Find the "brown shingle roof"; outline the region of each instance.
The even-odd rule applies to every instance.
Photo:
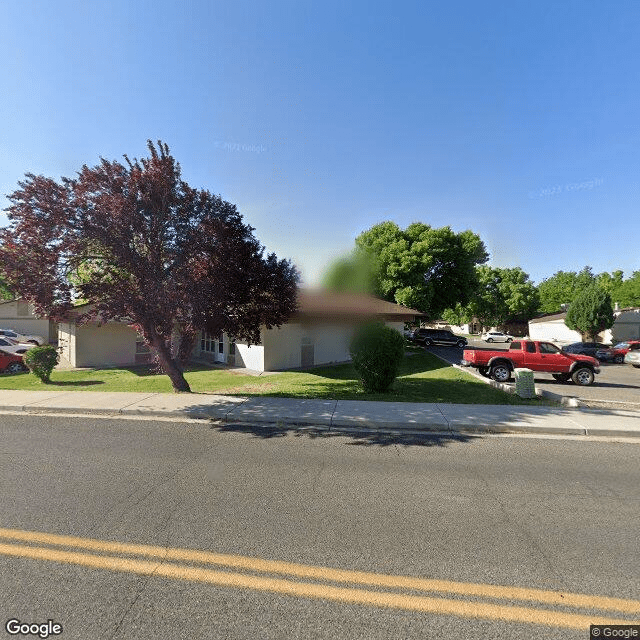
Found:
[[[395,319],[399,321],[412,320],[417,316],[423,315],[421,312],[404,306],[382,300],[371,295],[341,292],[335,292],[326,290],[300,289],[298,295],[298,310],[294,317],[316,318],[331,317],[351,317],[355,318],[372,317],[382,317],[386,319]]]

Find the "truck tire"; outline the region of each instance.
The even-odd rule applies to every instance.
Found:
[[[570,379],[570,374],[565,373],[561,373],[559,374],[552,374],[552,377],[556,380],[562,383],[567,383]]]
[[[504,383],[509,381],[511,377],[511,370],[508,364],[504,363],[499,363],[492,366],[491,369],[490,376],[494,381]]]
[[[588,386],[593,383],[595,378],[594,373],[592,369],[588,367],[580,367],[575,369],[571,376],[573,382],[577,385],[584,386]]]

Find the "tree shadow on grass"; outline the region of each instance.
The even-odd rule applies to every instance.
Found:
[[[445,447],[452,443],[468,443],[481,439],[481,436],[438,432],[418,434],[414,433],[403,433],[399,431],[385,432],[359,429],[347,430],[331,430],[312,427],[273,425],[233,424],[227,424],[210,428],[219,432],[249,434],[254,437],[264,439],[281,438],[290,435],[294,437],[305,437],[311,439],[330,439],[340,438],[345,440],[345,444],[355,446],[378,446],[383,447],[396,446]]]
[[[106,383],[104,381],[94,380],[85,380],[83,381],[50,381],[46,386],[56,386],[77,387],[92,386]]]

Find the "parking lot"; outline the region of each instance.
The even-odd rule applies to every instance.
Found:
[[[605,363],[601,363],[600,369],[601,373],[597,376],[594,384],[587,387],[581,387],[571,383],[564,384],[554,380],[550,374],[542,373],[535,373],[535,383],[537,388],[564,396],[577,398],[587,402],[592,401],[598,403],[608,402],[640,405],[640,369],[636,369],[629,365],[620,365]],[[427,350],[453,364],[459,364],[462,358],[463,350],[455,347],[433,346]],[[508,349],[508,344],[504,343],[488,344],[481,340],[469,340],[469,347],[499,349]]]

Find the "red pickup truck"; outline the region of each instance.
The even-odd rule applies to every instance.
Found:
[[[522,340],[511,342],[508,350],[464,349],[462,365],[477,368],[481,374],[490,377],[499,382],[507,382],[511,377],[512,371],[516,368],[527,368],[535,371],[551,373],[556,380],[567,383],[570,379],[577,385],[589,385],[594,382],[595,374],[600,373],[599,361],[592,357],[583,355],[566,353],[552,343],[538,341]]]

